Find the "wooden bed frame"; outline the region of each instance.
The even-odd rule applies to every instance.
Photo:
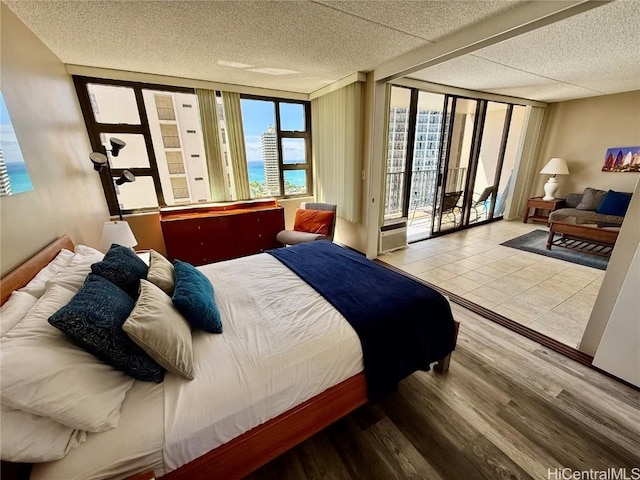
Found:
[[[359,373],[328,389],[312,398],[199,457],[162,477],[167,480],[188,480],[231,479],[242,478],[351,412],[367,403],[366,386],[364,374]],[[0,303],[4,303],[13,291],[25,285],[64,248],[71,250],[75,249],[73,243],[68,235],[63,235],[50,244],[8,275],[0,280]],[[439,373],[444,373],[448,370],[451,353],[436,363],[434,370]],[[129,479],[132,480],[150,480],[155,478],[152,472],[144,472]],[[457,342],[459,322],[455,321],[455,337]],[[8,472],[3,468],[3,480]]]

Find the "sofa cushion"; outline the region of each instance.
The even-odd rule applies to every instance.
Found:
[[[565,206],[568,208],[576,208],[579,203],[581,202],[583,194],[574,193],[570,193],[565,200]]]
[[[601,203],[596,210],[597,213],[605,215],[624,216],[627,210],[631,200],[631,193],[621,192],[616,192],[612,190],[609,190]]]
[[[625,218],[621,216],[605,215],[588,210],[579,210],[575,208],[561,208],[550,213],[549,218],[549,222],[557,222],[583,224],[606,224],[606,226],[620,226]]]
[[[595,211],[603,200],[607,193],[606,191],[588,187],[584,189],[581,201],[575,208],[579,210],[588,210]]]

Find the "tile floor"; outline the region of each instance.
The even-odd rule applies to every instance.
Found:
[[[520,221],[500,221],[412,244],[406,249],[381,255],[379,259],[418,277],[573,347],[578,346],[594,304],[604,275],[604,271],[502,246],[499,244],[536,229],[547,229],[543,224],[524,224]]]

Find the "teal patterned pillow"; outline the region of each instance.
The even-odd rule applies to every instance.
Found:
[[[131,297],[111,282],[95,274],[89,274],[83,286],[69,302],[48,319],[49,323],[65,333],[78,345],[101,360],[139,380],[162,382],[165,370],[127,336],[122,329],[123,324],[133,309],[135,303]]]
[[[174,263],[174,275],[175,285],[172,299],[175,306],[193,327],[202,329],[210,333],[222,333],[222,325],[219,312],[215,300],[213,286],[207,277],[194,267],[188,263],[177,260]]]
[[[132,249],[117,244],[113,244],[102,261],[96,263],[91,266],[92,273],[96,274],[108,280],[126,292],[134,300],[138,298],[140,279],[146,279],[148,271],[148,267],[145,262],[138,257]]]

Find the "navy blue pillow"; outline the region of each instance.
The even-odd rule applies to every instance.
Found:
[[[202,329],[210,333],[222,333],[222,325],[219,311],[215,302],[213,286],[207,277],[194,267],[188,263],[176,260],[174,264],[174,291],[172,299],[175,306],[193,327]]]
[[[127,336],[122,329],[123,324],[133,309],[135,303],[131,297],[111,282],[95,274],[89,274],[84,284],[71,301],[48,319],[49,323],[65,333],[78,345],[101,360],[139,380],[162,382],[165,370]]]
[[[119,245],[113,244],[101,262],[96,263],[91,266],[91,271],[96,274],[108,280],[129,294],[134,300],[138,298],[139,293],[140,279],[146,279],[148,272],[148,267],[146,263],[137,256],[134,251],[129,248]]]
[[[616,192],[612,190],[609,190],[596,210],[597,213],[606,215],[621,216],[625,215],[631,200],[631,193],[621,192]]]

